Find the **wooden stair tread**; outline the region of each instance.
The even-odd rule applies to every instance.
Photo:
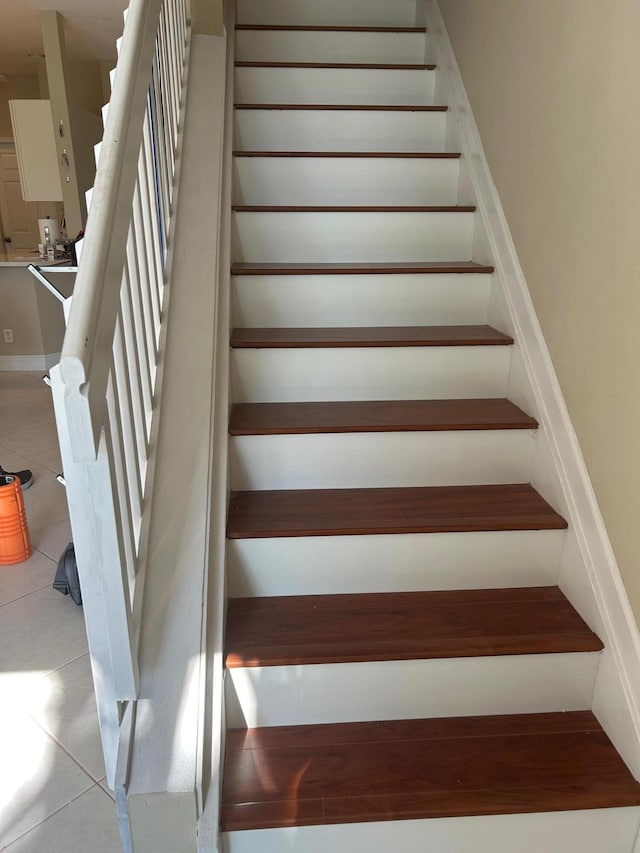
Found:
[[[235,61],[235,67],[256,68],[279,68],[302,69],[329,69],[352,70],[391,70],[414,71],[435,70],[437,66],[433,64],[412,64],[390,63],[343,63],[329,62],[289,62],[267,61]]]
[[[635,781],[591,712],[557,713],[338,724],[229,731],[227,739],[221,818],[223,831],[318,824],[616,807],[640,804],[640,784]]]
[[[386,152],[370,151],[358,152],[348,151],[344,152],[314,151],[234,151],[233,156],[237,158],[329,158],[352,159],[461,159],[461,152]]]
[[[514,342],[511,337],[485,325],[464,325],[460,326],[375,327],[283,328],[235,328],[231,336],[231,347],[236,348],[320,348],[343,347],[396,347],[419,346],[479,346],[510,345]]]
[[[270,403],[253,403],[237,404],[232,407],[230,418],[230,435],[264,435],[351,432],[525,429],[535,429],[538,425],[536,421],[504,397],[491,399],[463,399],[388,401]]]
[[[266,213],[382,213],[472,213],[476,211],[475,205],[440,205],[386,206],[361,205],[357,206],[337,205],[309,206],[273,205],[232,205],[232,212]]]
[[[365,104],[310,104],[240,103],[236,103],[233,107],[237,110],[314,110],[354,111],[429,112],[448,112],[448,105],[399,105],[391,104],[387,105]]]
[[[417,533],[553,529],[565,529],[568,523],[528,484],[386,488],[241,491],[232,492],[229,507],[227,534],[229,538],[249,538]]]
[[[232,275],[362,275],[388,274],[493,274],[494,266],[477,264],[471,261],[460,262],[456,261],[444,262],[437,261],[405,262],[386,262],[342,263],[344,262],[303,264],[297,263],[233,263],[231,270]]]
[[[289,666],[333,663],[601,651],[602,644],[556,587],[539,588],[324,595],[232,599],[229,603],[225,649],[226,667]]]
[[[382,33],[423,34],[427,32],[426,27],[381,26],[357,26],[301,25],[272,25],[264,24],[260,25],[244,24],[237,24],[235,29],[242,31],[284,31],[307,32],[336,32],[359,33]]]

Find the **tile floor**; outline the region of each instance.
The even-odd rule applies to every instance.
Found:
[[[82,609],[51,588],[57,560],[71,538],[64,489],[55,479],[61,468],[50,392],[39,373],[0,372],[0,466],[10,471],[31,468],[35,482],[24,494],[29,530],[35,553],[26,563],[0,567],[0,849],[16,853],[121,853],[114,802],[104,783],[104,770]]]

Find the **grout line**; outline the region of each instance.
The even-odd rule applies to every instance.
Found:
[[[51,583],[47,583],[37,587],[10,600],[0,603],[0,608],[16,602],[52,585],[53,581]],[[56,561],[51,560],[52,564]],[[48,560],[52,558],[47,557]]]
[[[89,655],[89,650],[86,651],[74,658],[62,664],[47,672],[47,676],[57,672],[67,666],[80,660],[80,659]]]
[[[97,784],[92,784],[85,790],[73,797],[66,803],[57,808],[43,819],[39,821],[18,836],[6,846],[1,849],[9,851],[11,847],[31,832],[44,823],[72,804],[81,797],[88,793],[95,788]],[[97,787],[100,787],[99,783]]]

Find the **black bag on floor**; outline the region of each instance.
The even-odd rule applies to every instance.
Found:
[[[82,605],[82,599],[74,547],[73,543],[69,543],[59,560],[56,571],[53,588],[65,595],[70,595],[72,600],[78,605]]]

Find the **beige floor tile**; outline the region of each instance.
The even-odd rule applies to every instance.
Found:
[[[54,420],[46,423],[0,433],[0,446],[21,455],[29,457],[33,453],[58,445],[57,431]]]
[[[114,803],[100,787],[96,785],[15,842],[7,849],[12,853],[121,853],[121,847]]]
[[[11,843],[94,785],[93,781],[35,722],[25,715],[16,713],[8,715],[5,710],[0,721],[0,752],[2,759],[0,766],[0,848]],[[41,847],[39,853],[44,853],[47,847]]]
[[[0,434],[44,423],[53,422],[54,418],[53,412],[50,405],[43,405],[26,407],[20,406],[0,400]]]
[[[29,519],[29,514],[27,510],[27,516],[31,539],[33,547],[57,562],[67,545],[72,539],[71,528],[68,520],[54,522],[50,522],[45,519],[42,527],[34,527]]]
[[[76,659],[87,652],[87,641],[82,608],[76,606],[71,600],[49,587],[37,591],[2,606],[0,613],[0,672],[23,672],[27,671],[50,672]]]
[[[52,585],[56,566],[55,561],[38,551],[35,551],[30,559],[22,563],[10,566],[0,566],[0,606],[44,587]]]
[[[62,465],[60,452],[57,446],[30,454],[29,460],[39,466],[52,472],[54,476],[62,472]]]
[[[44,372],[22,371],[18,372],[12,371],[0,371],[0,398],[12,400],[16,393],[19,397],[25,390],[47,389],[42,379]]]
[[[33,486],[24,492],[24,500],[27,520],[30,530],[41,529],[50,524],[68,519],[68,508],[65,488],[53,478],[42,482],[34,481]]]
[[[41,379],[44,372],[36,377],[32,377],[26,380],[10,381],[4,381],[0,376],[0,400],[9,402],[16,405],[23,406],[38,406],[42,404],[46,404],[52,413],[53,409],[51,390]]]
[[[83,768],[96,782],[104,777],[105,771],[90,663],[88,654],[49,674],[46,679],[47,683],[42,691],[40,701],[30,701],[29,713]]]

